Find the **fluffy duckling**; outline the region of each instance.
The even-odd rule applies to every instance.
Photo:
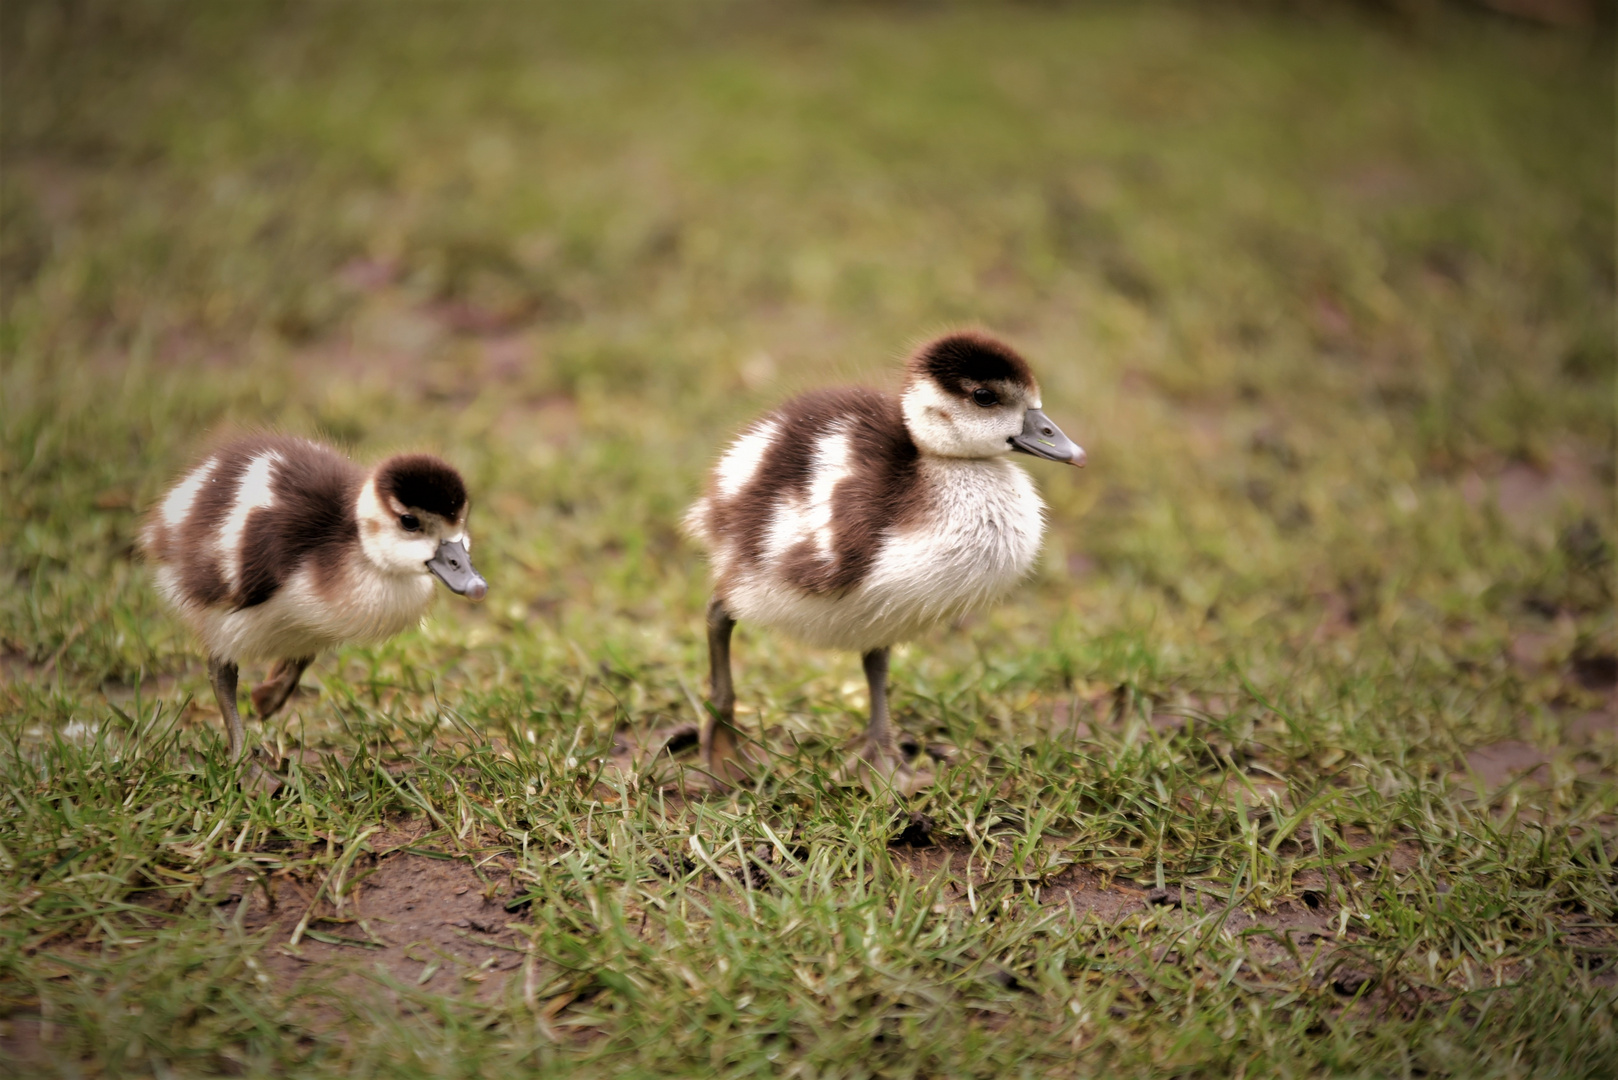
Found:
[[[709,553],[715,586],[707,617],[710,658],[710,706],[700,730],[700,760],[708,774],[721,784],[743,776],[728,645],[737,619],[774,627],[812,645],[859,651],[869,683],[870,718],[861,760],[894,788],[908,792],[923,782],[901,757],[889,720],[886,690],[889,649],[939,622],[982,607],[1000,596],[1030,570],[1042,540],[1045,508],[1026,473],[1007,459],[1011,451],[1083,467],[1086,455],[1043,414],[1039,387],[1027,363],[1009,346],[982,332],[962,332],[931,340],[909,358],[900,397],[858,387],[826,389],[800,396],[747,426],[716,463],[705,495],[690,508],[685,528]]]
[[[367,473],[328,447],[303,439],[258,434],[224,444],[188,471],[151,513],[140,535],[143,551],[154,567],[157,590],[208,649],[210,680],[227,727],[232,761],[241,759],[246,741],[236,702],[238,663],[251,660],[275,661],[270,677],[251,696],[260,717],[268,717],[286,703],[315,654],[344,642],[379,642],[419,622],[431,600],[435,576],[455,592],[480,601],[488,587],[469,559],[466,488],[458,472],[438,458],[419,454],[393,456]]]

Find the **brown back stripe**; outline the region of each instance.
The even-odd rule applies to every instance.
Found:
[[[848,437],[851,473],[832,491],[831,554],[826,558],[808,541],[793,546],[777,569],[783,579],[813,595],[841,594],[865,578],[887,533],[912,521],[924,509],[925,495],[918,481],[918,452],[904,425],[899,403],[892,397],[867,388],[851,387],[817,391],[792,400],[770,415],[778,429],[752,479],[728,501],[721,496],[716,482],[710,485],[708,530],[719,542],[733,541],[740,563],[757,566],[762,558],[765,539],[779,506],[788,498],[806,498],[812,478],[812,464],[821,438],[839,429]]]
[[[359,542],[355,505],[365,476],[360,469],[334,451],[309,443],[293,443],[276,466],[272,482],[273,506],[259,508],[250,515],[243,535],[242,572],[234,602],[241,609],[268,601],[300,566],[307,563],[313,566],[316,588],[324,591],[340,578],[344,562]]]
[[[203,606],[229,605],[237,610],[262,604],[273,596],[300,565],[313,561],[317,587],[335,582],[358,534],[354,511],[364,472],[333,451],[305,440],[258,434],[228,443],[209,455],[217,464],[198,492],[184,521],[171,530],[161,523],[161,506],[154,512],[150,555],[177,568],[182,592],[188,601]],[[272,451],[281,456],[271,473],[272,506],[255,509],[248,517],[241,537],[241,575],[234,592],[227,585],[215,546],[218,533],[235,502],[243,474],[254,459]]]

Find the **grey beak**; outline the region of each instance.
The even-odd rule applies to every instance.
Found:
[[[1086,461],[1085,451],[1070,440],[1041,410],[1031,408],[1026,411],[1024,428],[1022,432],[1008,440],[1013,450],[1049,460],[1067,463],[1083,468]]]
[[[435,556],[425,564],[428,570],[440,579],[449,589],[474,601],[480,601],[487,595],[487,581],[474,569],[467,550],[462,541],[442,541]]]

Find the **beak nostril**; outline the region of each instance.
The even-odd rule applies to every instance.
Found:
[[[1054,435],[1054,429],[1048,427],[1042,428],[1042,434],[1049,436]]]

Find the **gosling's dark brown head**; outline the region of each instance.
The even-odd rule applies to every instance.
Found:
[[[1010,346],[983,331],[964,331],[941,336],[921,346],[908,360],[902,402],[906,426],[921,451],[949,458],[991,458],[1012,450],[1083,467],[1085,452],[1070,441],[1042,411],[1039,387],[1028,364]]]
[[[479,601],[487,594],[487,583],[473,566],[469,556],[470,540],[465,528],[469,506],[465,484],[457,471],[439,458],[424,454],[406,454],[389,458],[376,467],[361,493],[357,514],[362,546],[370,560],[395,574],[432,573],[455,592]]]

